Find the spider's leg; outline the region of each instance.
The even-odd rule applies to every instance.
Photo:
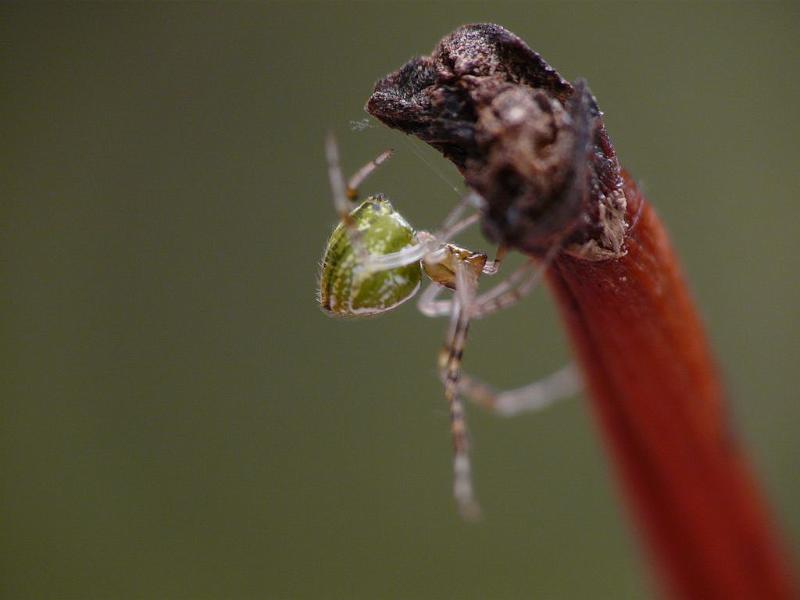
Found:
[[[329,133],[325,142],[326,155],[328,166],[328,172],[334,206],[341,222],[346,229],[351,244],[359,264],[363,264],[368,259],[368,253],[361,234],[351,214],[353,203],[349,200],[340,163],[338,146],[333,133]]]
[[[334,207],[341,220],[346,223],[351,220],[349,214],[354,206],[348,198],[346,190],[344,177],[341,169],[338,145],[333,133],[329,133],[325,141],[326,158],[328,167],[328,173]]]
[[[435,282],[431,282],[419,298],[417,302],[417,309],[424,315],[430,317],[448,316],[452,314],[453,308],[453,300],[442,300],[438,299],[439,294],[447,288]]]
[[[537,411],[547,407],[559,400],[572,396],[581,390],[580,379],[574,365],[570,363],[554,373],[533,383],[512,390],[498,391],[491,386],[471,376],[463,374],[458,389],[473,402],[487,410],[501,416],[511,417],[524,412]]]
[[[392,156],[393,151],[390,149],[384,151],[371,161],[359,169],[349,180],[344,193],[349,201],[354,202],[359,198],[359,188],[363,181],[381,165]]]
[[[469,442],[464,407],[459,394],[461,361],[469,326],[469,308],[474,296],[477,283],[476,277],[469,272],[465,264],[460,261],[456,265],[456,298],[455,309],[452,314],[447,343],[440,356],[440,366],[442,373],[445,394],[449,407],[452,440],[453,444],[453,493],[460,512],[464,518],[473,519],[479,516],[480,508],[474,494],[469,453]]]
[[[498,273],[503,260],[508,252],[508,248],[501,244],[497,249],[495,257],[492,261],[487,261],[483,268],[482,273],[486,275],[494,275]]]
[[[531,293],[541,280],[546,270],[546,266],[537,266],[531,262],[527,262],[519,268],[506,279],[490,290],[479,296],[476,300],[471,317],[476,319],[483,318],[501,310],[511,307]]]
[[[443,232],[450,230],[460,220],[461,216],[466,209],[471,206],[475,208],[480,208],[482,201],[481,197],[476,192],[469,190],[461,199],[455,207],[450,211],[441,224],[437,237],[442,237]]]
[[[473,307],[472,318],[482,318],[500,310],[510,307],[528,295],[536,288],[543,278],[552,262],[561,250],[561,244],[553,244],[539,264],[528,261],[519,268],[507,279],[478,297]]]

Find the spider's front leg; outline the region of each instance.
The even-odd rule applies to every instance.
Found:
[[[355,202],[359,195],[359,187],[363,181],[392,155],[392,150],[386,150],[377,157],[359,169],[346,184],[341,168],[338,145],[333,134],[331,132],[326,139],[325,147],[329,178],[334,206],[341,222],[345,227],[352,246],[360,262],[366,262],[368,254],[362,235],[351,213],[356,206]]]
[[[385,150],[374,159],[363,166],[345,183],[344,176],[341,168],[338,145],[334,136],[331,132],[325,140],[325,147],[329,179],[335,208],[341,220],[347,224],[350,213],[355,206],[359,196],[359,189],[364,180],[393,155],[392,149]]]
[[[469,309],[474,298],[477,285],[477,274],[469,268],[469,263],[458,260],[455,265],[455,299],[447,341],[440,357],[440,364],[443,374],[444,392],[449,407],[453,452],[453,493],[461,515],[467,519],[477,519],[480,514],[480,508],[474,493],[469,452],[469,440],[464,409],[460,396],[460,370],[463,352],[469,328]]]

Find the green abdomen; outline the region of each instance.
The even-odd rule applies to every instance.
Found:
[[[357,316],[377,314],[391,309],[413,296],[420,284],[422,275],[419,260],[406,266],[366,273],[358,265],[358,254],[353,248],[346,227],[340,223],[331,234],[323,259],[320,281],[320,304],[324,310],[335,316]],[[352,211],[351,215],[369,254],[384,255],[398,251],[418,243],[413,229],[394,209],[387,199],[370,197]]]

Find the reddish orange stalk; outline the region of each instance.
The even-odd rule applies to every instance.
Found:
[[[604,437],[656,563],[678,597],[702,599],[785,599],[797,597],[790,568],[749,468],[728,426],[723,392],[711,352],[664,229],[650,205],[642,199],[634,183],[626,179],[630,228],[626,239],[627,255],[615,261],[591,262],[562,255],[550,271],[549,282],[556,295],[580,361]]]
[[[467,183],[485,199],[482,224],[489,238],[537,258],[556,245],[563,250],[549,268],[549,284],[555,292],[581,364],[601,429],[656,570],[673,596],[700,600],[765,599],[786,600],[797,597],[798,589],[785,551],[744,456],[729,428],[721,383],[701,324],[660,221],[629,178],[622,173],[602,122],[602,115],[584,83],[569,84],[519,38],[496,25],[470,25],[444,38],[429,57],[418,57],[377,83],[367,110],[387,124],[413,134],[437,148],[461,169]]]

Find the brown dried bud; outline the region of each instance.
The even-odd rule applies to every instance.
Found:
[[[377,83],[366,110],[388,125],[414,135],[435,147],[459,167],[467,183],[485,199],[483,230],[489,238],[532,254],[542,254],[555,243],[563,243],[569,252],[594,261],[624,255],[625,215],[626,203],[616,156],[606,134],[596,102],[582,81],[572,86],[516,36],[497,25],[467,25],[442,40],[428,57],[418,57]]]

